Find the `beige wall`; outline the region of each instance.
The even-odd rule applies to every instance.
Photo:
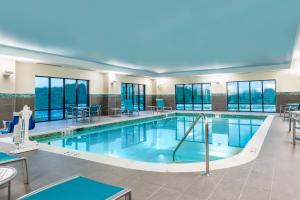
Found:
[[[41,64],[37,64],[20,62],[16,62],[12,60],[0,58],[0,93],[7,93],[34,94],[35,83],[34,78],[36,76],[48,76],[70,78],[85,79],[90,80],[90,94],[120,94],[121,86],[122,82],[146,84],[146,95],[165,94],[175,94],[175,84],[182,83],[212,83],[212,93],[221,93],[226,94],[226,82],[230,81],[253,80],[257,80],[276,79],[277,83],[277,92],[300,92],[300,87],[299,70],[296,68],[282,70],[266,71],[262,71],[246,73],[228,73],[218,75],[214,74],[210,75],[192,76],[181,78],[162,78],[154,79],[143,77],[138,77],[126,75],[114,75],[106,73],[68,68],[57,67]],[[9,77],[5,77],[1,74],[8,69],[16,72]]]
[[[0,58],[0,93],[14,93],[15,87],[14,89],[15,75],[15,68],[16,62],[13,60],[6,59],[2,58]],[[12,75],[8,76],[3,76],[3,73],[7,70],[12,71],[13,73]]]
[[[126,75],[118,75],[108,74],[108,93],[111,94],[120,94],[121,88],[121,83],[132,83],[145,84],[146,86],[146,94],[148,95],[155,94],[155,87],[154,89],[155,80],[150,78],[142,77],[138,77]],[[113,80],[115,82],[112,84]]]
[[[226,82],[231,81],[253,80],[257,80],[276,79],[276,88],[277,92],[300,92],[300,80],[297,74],[298,74],[297,70],[291,69],[284,69],[286,70],[268,71],[270,72],[262,71],[251,73],[239,73],[217,74],[197,76],[193,76],[182,78],[161,78],[157,79],[157,94],[175,94],[175,84],[182,83],[211,83],[211,87],[212,93],[222,93],[226,94]]]
[[[81,79],[85,79],[90,81],[90,93],[93,94],[106,93],[103,83],[104,75],[95,71],[91,71],[75,69],[58,67],[41,64],[26,63],[16,62],[16,93],[24,93],[33,94],[35,86],[35,76],[46,76],[57,77],[68,78]]]
[[[156,92],[155,80],[149,78],[141,77],[137,77],[126,75],[113,75],[110,73],[101,73],[93,71],[84,70],[69,68],[65,68],[42,64],[38,64],[22,62],[16,62],[13,60],[0,58],[0,93],[9,93],[30,94],[34,94],[35,84],[35,76],[42,76],[59,77],[66,78],[85,79],[90,81],[90,94],[120,94],[122,82],[133,83],[145,84],[147,94],[155,94]],[[3,74],[5,70],[10,70],[14,72],[14,74],[8,77],[4,77]]]

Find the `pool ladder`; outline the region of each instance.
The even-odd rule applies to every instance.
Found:
[[[208,131],[209,129],[208,120],[205,114],[204,113],[200,113],[196,118],[192,124],[189,128],[185,133],[183,138],[180,141],[176,147],[173,152],[173,162],[175,162],[175,157],[176,153],[189,134],[193,129],[199,121],[200,119],[204,119],[205,127],[205,151],[206,149],[205,156],[205,171],[204,175],[208,176],[210,175],[209,156],[209,141],[208,137],[209,137]]]

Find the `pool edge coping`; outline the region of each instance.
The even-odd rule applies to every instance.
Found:
[[[39,143],[40,150],[81,159],[108,165],[129,169],[156,172],[200,172],[205,171],[205,162],[183,163],[156,163],[137,161],[121,158],[112,157],[108,155],[102,155],[88,152],[84,152],[76,150],[67,149],[60,147]],[[255,160],[259,154],[262,146],[264,142],[266,136],[270,128],[276,113],[255,113],[221,112],[210,112],[206,112],[204,113],[218,114],[239,115],[243,115],[247,116],[251,115],[256,116],[267,116],[263,123],[259,128],[256,133],[241,152],[231,157],[219,160],[210,161],[210,169],[215,170],[229,168],[239,166]],[[156,116],[162,116],[166,114],[177,113],[176,111],[165,113],[149,116],[141,116],[128,119],[130,120],[122,119],[120,121],[128,121],[141,119]],[[117,122],[114,120],[110,122],[99,123],[79,126],[79,128],[91,127],[108,124]],[[4,137],[0,138],[0,142],[8,143],[12,144],[12,137]],[[189,111],[183,112],[179,110],[179,113],[197,113],[199,112]],[[59,131],[56,130],[51,132],[55,133]],[[46,134],[44,132],[39,134]],[[46,132],[49,134],[49,131]]]
[[[93,153],[67,149],[60,147],[39,143],[41,150],[63,155],[82,159],[104,164],[135,170],[149,171],[156,172],[198,172],[205,171],[205,162],[185,163],[156,163],[137,161],[121,158],[112,157],[107,155],[101,155]],[[252,161],[256,159],[260,152],[262,145],[274,119],[274,115],[268,114],[266,118],[255,134],[245,147],[241,152],[231,157],[219,160],[214,161],[210,161],[210,169],[215,170],[229,168],[242,165]],[[237,114],[231,113],[235,116]],[[140,118],[134,118],[137,119],[142,119]]]

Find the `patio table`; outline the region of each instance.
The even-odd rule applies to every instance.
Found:
[[[2,188],[7,187],[8,189],[8,200],[12,199],[11,198],[11,181],[16,177],[17,173],[16,169],[11,167],[0,167],[0,188]]]

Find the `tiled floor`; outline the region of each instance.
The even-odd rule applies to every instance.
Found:
[[[290,137],[287,132],[288,127],[288,123],[282,121],[282,118],[276,117],[268,134],[258,158],[253,162],[237,167],[223,170],[213,171],[213,175],[209,177],[204,177],[197,173],[160,173],[137,171],[114,167],[41,151],[30,152],[24,155],[29,157],[31,185],[27,186],[22,183],[22,177],[20,173],[13,182],[13,198],[16,198],[28,192],[53,182],[76,174],[80,174],[101,181],[133,189],[133,200],[165,200],[172,199],[194,200],[198,199],[229,200],[265,200],[269,199],[278,200],[300,200],[300,141],[294,148],[291,142]],[[6,189],[0,189],[0,199],[6,199]],[[4,144],[0,144],[0,150],[6,151],[12,147]],[[14,165],[20,170],[20,166]]]

